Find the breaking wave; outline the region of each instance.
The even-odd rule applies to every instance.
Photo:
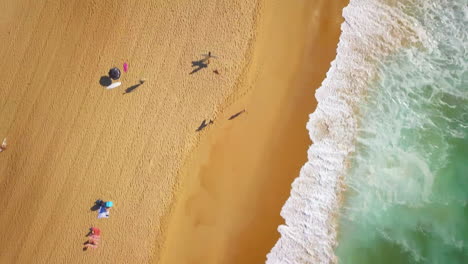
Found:
[[[380,108],[380,118],[372,119],[376,124],[385,123],[384,114],[392,111],[391,107],[410,109],[407,105],[427,93],[436,95],[436,89],[427,88],[427,84],[448,90],[449,95],[466,97],[466,91],[460,90],[466,82],[466,32],[463,28],[468,16],[466,0],[444,0],[410,0],[404,1],[384,0],[352,0],[343,11],[344,22],[341,26],[341,34],[337,50],[337,55],[321,86],[316,92],[318,104],[307,125],[313,144],[308,151],[308,161],[302,168],[299,176],[292,185],[291,194],[281,212],[286,224],[278,227],[281,237],[267,257],[267,264],[283,263],[334,263],[338,261],[335,251],[337,244],[337,232],[339,219],[351,216],[350,210],[341,211],[345,189],[350,188],[358,193],[368,191],[361,186],[366,179],[348,179],[348,174],[356,173],[361,158],[380,154],[375,151],[371,153],[365,144],[378,144],[366,139],[379,137],[386,133],[401,133],[399,129],[385,130],[386,126],[380,126],[378,130],[374,130],[375,126],[369,126],[367,116],[372,115],[369,106]],[[418,187],[418,179],[413,182],[415,195],[409,195],[408,199],[430,200],[433,180],[423,155],[417,156],[413,161],[422,170],[423,184]],[[446,64],[459,66],[453,78],[460,87],[451,89],[452,80],[445,75],[437,75],[437,79],[428,77],[442,70]],[[395,178],[387,181],[385,187],[377,187],[373,199],[386,193],[382,190],[392,184],[402,187],[402,182],[396,184],[391,182],[405,179]],[[459,129],[453,129],[454,136],[465,137],[466,125],[463,120],[456,120],[462,123]],[[425,115],[424,108],[416,119],[425,120],[431,115]],[[417,126],[424,126],[432,122],[413,120]],[[376,97],[382,100],[393,100],[394,104],[382,104]],[[410,89],[431,89],[426,91],[411,93]],[[401,117],[397,114],[386,116],[396,120]],[[404,73],[416,69],[412,77]],[[411,81],[411,85],[405,87],[407,79]],[[368,184],[368,188],[375,188],[373,184]],[[445,45],[447,38],[453,39]],[[388,201],[395,201],[394,197],[390,197]],[[352,203],[346,209],[353,209]],[[455,55],[447,61],[442,60]],[[390,140],[384,144],[395,143]]]

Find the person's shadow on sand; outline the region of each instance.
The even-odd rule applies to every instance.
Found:
[[[137,84],[130,87],[126,89],[124,93],[122,94],[127,94],[133,91],[138,88],[141,84],[142,83],[138,84]]]
[[[228,120],[232,120],[232,119],[236,118],[243,113],[246,112],[245,109],[231,116]]]
[[[208,63],[206,63],[207,60],[205,59],[201,59],[203,60],[193,61],[192,62],[192,67],[198,67],[196,68],[189,73],[189,74],[193,74],[199,71],[204,68],[206,68],[208,67]]]
[[[140,80],[140,83],[132,86],[126,89],[124,93],[122,94],[127,94],[133,91],[138,88],[138,87],[144,83],[144,81]]]
[[[92,229],[91,227],[88,232],[85,236],[86,237],[87,237],[93,234]],[[86,244],[85,242],[84,244]]]
[[[95,211],[99,210],[100,206],[101,206],[100,204],[100,200],[96,200],[94,205],[90,208],[91,211]]]
[[[208,123],[206,123],[206,119],[204,120],[203,120],[201,124],[196,130],[196,132],[198,132],[202,130],[209,125],[214,123],[215,122],[211,120],[210,119]]]

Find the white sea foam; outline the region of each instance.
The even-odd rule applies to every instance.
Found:
[[[346,170],[346,162],[355,149],[356,132],[358,127],[357,110],[369,88],[369,82],[379,77],[377,70],[379,62],[402,46],[412,45],[431,50],[431,42],[418,22],[403,12],[405,9],[401,1],[363,0],[351,0],[349,4],[343,11],[344,22],[341,26],[342,33],[338,45],[336,58],[333,62],[322,85],[316,92],[318,104],[317,109],[310,116],[307,128],[314,144],[308,149],[308,161],[302,168],[299,176],[292,185],[291,195],[282,209],[281,215],[287,223],[277,228],[282,235],[267,257],[267,264],[328,263],[337,262],[334,252],[337,234],[335,217],[338,212],[343,180]]]

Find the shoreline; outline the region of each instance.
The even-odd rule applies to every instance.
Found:
[[[339,26],[342,22],[341,11],[345,4],[327,4],[323,2],[310,4],[303,6],[289,4],[265,3],[261,10],[261,17],[252,58],[252,67],[247,73],[243,87],[256,87],[243,94],[232,96],[232,102],[227,101],[219,116],[222,120],[208,131],[184,167],[181,178],[184,182],[170,222],[166,243],[163,250],[161,263],[257,263],[265,260],[267,254],[279,237],[276,227],[284,222],[279,213],[290,192],[290,185],[307,159],[306,154],[310,141],[305,125],[315,106],[309,102],[314,99],[314,87],[319,87],[334,58],[339,35]],[[274,18],[280,14],[294,18],[288,21],[289,28]],[[247,112],[232,121],[225,120],[232,114],[245,108]],[[249,244],[255,246],[254,250],[249,249]],[[281,65],[294,65],[285,68]]]

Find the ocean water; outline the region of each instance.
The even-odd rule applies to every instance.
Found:
[[[268,263],[468,263],[468,0],[352,0],[342,13],[345,18],[335,60],[316,94],[318,106],[307,125],[314,143],[308,150],[309,160],[303,167],[292,187],[291,195],[280,213],[287,223],[278,229],[282,236],[267,257]]]
[[[467,1],[428,1],[424,6],[406,5],[403,11],[412,16],[424,30],[432,43],[432,49],[419,46],[401,46],[392,54],[383,58],[377,67],[378,75],[369,82],[369,91],[359,108],[359,116],[355,152],[352,156],[350,169],[344,178],[347,188],[344,206],[340,215],[337,255],[341,263],[468,263],[468,45],[468,37]]]

